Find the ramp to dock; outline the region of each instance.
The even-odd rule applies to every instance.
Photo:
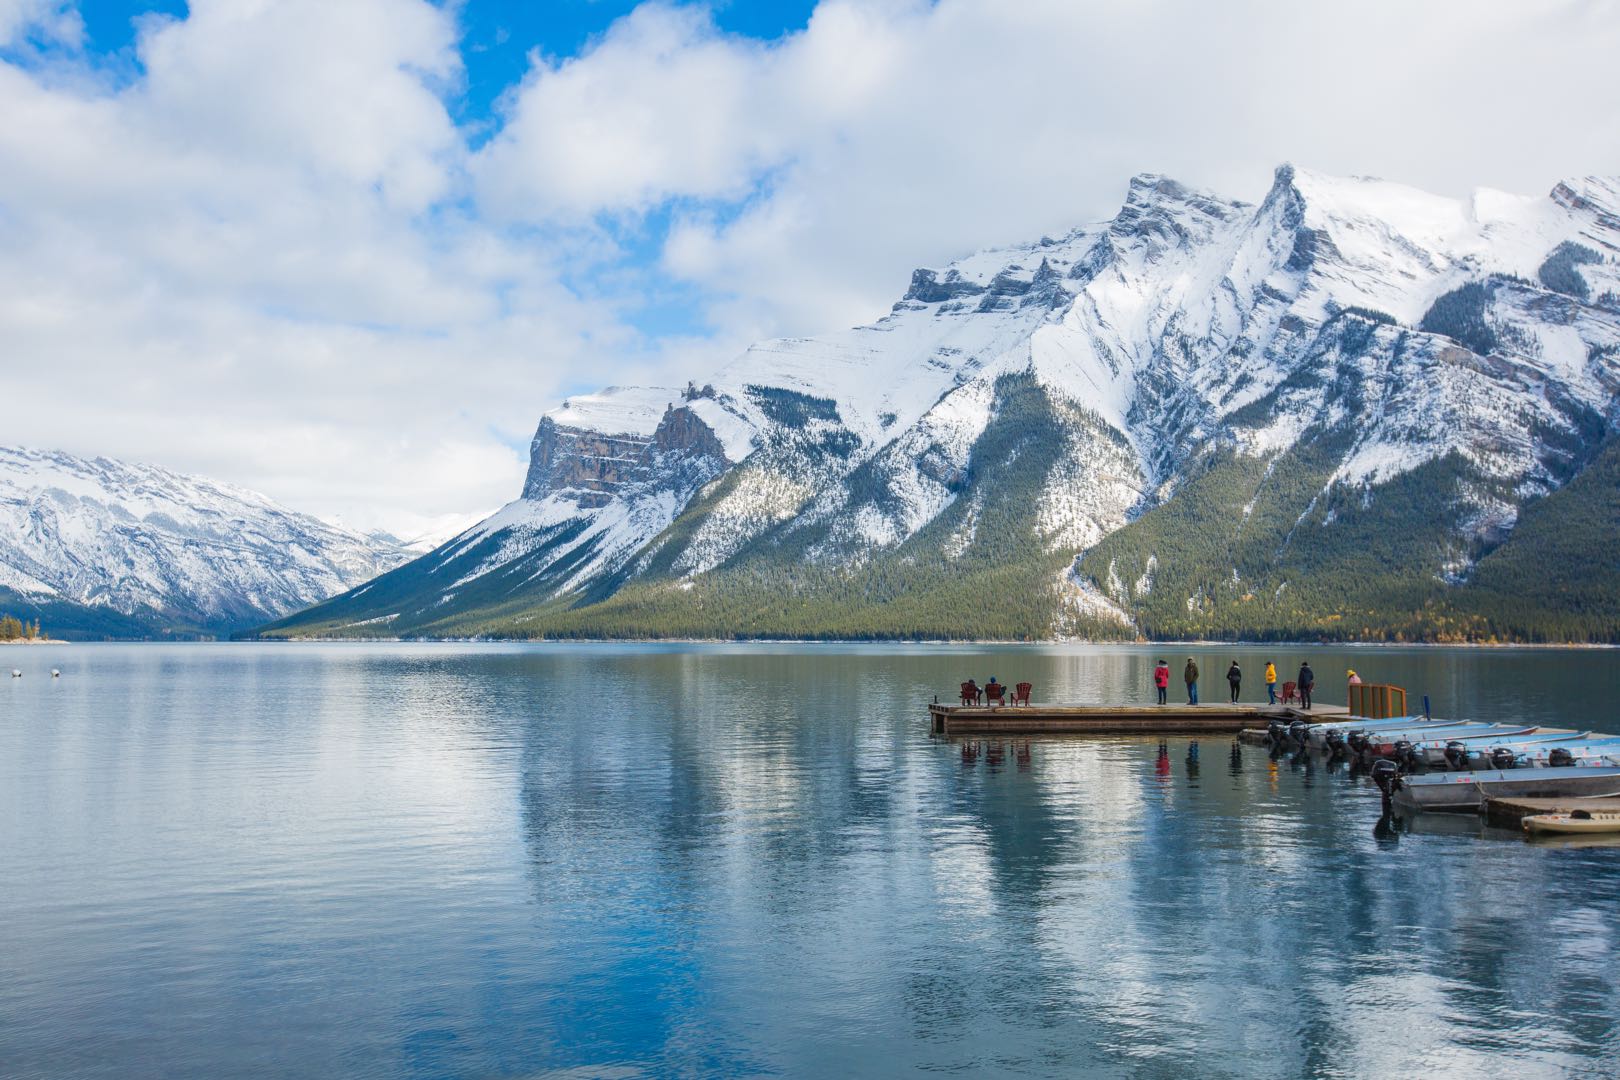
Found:
[[[1044,734],[1236,734],[1247,729],[1264,729],[1273,718],[1287,722],[1300,718],[1318,722],[1349,714],[1343,706],[1316,705],[1308,711],[1294,706],[1214,703],[1197,705],[1107,704],[1031,704],[1027,706],[970,706],[935,703],[929,707],[931,731],[938,735],[975,734],[1027,735]]]

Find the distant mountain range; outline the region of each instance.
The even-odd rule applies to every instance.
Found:
[[[1139,175],[1114,219],[915,273],[903,297],[876,323],[843,333],[759,343],[698,386],[609,389],[569,400],[540,421],[521,498],[436,550],[355,589],[262,629],[266,636],[579,636],[1049,638],[1064,635],[1449,640],[1613,640],[1620,636],[1620,453],[1613,439],[1620,368],[1620,180],[1596,177],[1564,181],[1542,198],[1483,191],[1448,199],[1375,179],[1330,177],[1283,166],[1258,206]]]
[[[77,638],[199,637],[226,635],[306,607],[404,563],[414,552],[387,534],[362,535],[285,508],[255,492],[146,465],[99,458],[88,460],[61,453],[0,447],[0,612],[40,621],[50,636]]]

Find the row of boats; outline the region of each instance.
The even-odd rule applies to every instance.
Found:
[[[1370,766],[1379,760],[1392,761],[1398,769],[1388,771],[1389,793],[1404,810],[1479,812],[1488,798],[1620,797],[1620,736],[1561,728],[1439,720],[1415,715],[1386,720],[1274,723],[1266,736],[1274,747],[1291,745]],[[1583,822],[1570,831],[1603,827],[1595,822],[1590,827]],[[1620,829],[1620,820],[1601,824]]]

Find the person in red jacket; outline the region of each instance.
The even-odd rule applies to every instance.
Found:
[[[1169,684],[1171,672],[1167,661],[1161,658],[1154,670],[1154,684],[1157,690],[1157,702],[1160,706],[1167,704],[1167,689]]]

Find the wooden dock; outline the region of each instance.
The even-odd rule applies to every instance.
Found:
[[[1316,705],[1307,711],[1295,706],[1215,703],[1190,706],[1183,704],[1033,704],[1026,706],[968,706],[937,703],[929,707],[931,732],[938,735],[981,734],[1013,736],[1047,734],[1236,734],[1247,729],[1264,729],[1273,718],[1288,722],[1301,717],[1315,722],[1348,715],[1344,706]]]

